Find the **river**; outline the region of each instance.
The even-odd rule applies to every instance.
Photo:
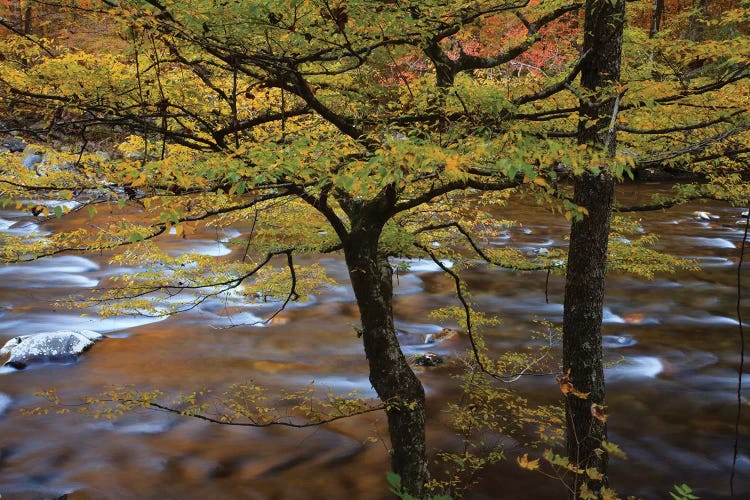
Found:
[[[89,328],[107,335],[75,364],[35,366],[22,371],[0,369],[0,494],[3,500],[54,498],[66,494],[71,499],[276,499],[317,498],[388,499],[385,477],[389,458],[382,442],[367,439],[386,435],[384,414],[374,413],[310,429],[258,429],[221,426],[149,410],[133,412],[115,421],[99,421],[76,415],[23,416],[18,410],[42,404],[33,392],[54,387],[66,403],[117,384],[180,393],[209,388],[220,392],[234,382],[256,381],[274,390],[301,388],[314,379],[316,386],[339,393],[355,390],[371,395],[361,342],[355,334],[356,312],[341,258],[328,256],[319,260],[342,285],[325,289],[315,300],[289,308],[271,326],[223,328],[231,323],[248,323],[269,311],[268,306],[241,307],[230,321],[220,300],[205,302],[200,308],[158,321],[139,317],[106,319],[54,306],[51,301],[105,282],[112,274],[128,271],[110,266],[102,256],[66,255],[25,264],[0,267],[0,345],[13,336],[57,329]],[[606,370],[610,437],[630,458],[611,462],[611,484],[620,494],[665,499],[674,484],[688,483],[701,498],[727,498],[732,455],[739,344],[736,314],[737,266],[742,236],[741,209],[714,202],[695,202],[667,210],[637,214],[645,231],[660,234],[659,248],[697,261],[701,270],[658,276],[650,282],[615,273],[608,277],[604,330],[608,359],[625,359]],[[478,268],[467,276],[479,308],[498,315],[503,322],[486,333],[492,351],[524,350],[532,321],[543,318],[559,323],[562,317],[562,277],[550,278],[548,304],[545,300],[545,273],[522,273]],[[397,279],[395,309],[399,327],[416,335],[441,329],[426,314],[435,306],[456,304],[451,282],[427,261],[419,261]],[[507,448],[509,460],[489,471],[468,498],[565,498],[559,482],[519,468],[513,458],[518,450]],[[525,250],[565,246],[566,220],[531,206],[513,203],[502,216],[524,222],[499,236],[496,245],[514,245]],[[452,368],[446,366],[418,371],[429,397],[428,446],[432,452],[453,442],[442,407],[458,396]],[[242,252],[208,232],[188,239],[167,238],[164,244],[171,252],[194,251],[221,256]],[[750,494],[750,409],[745,395],[736,484],[737,498]],[[0,212],[0,231],[34,236],[58,229],[64,220],[40,226],[24,213]],[[552,375],[519,381],[518,390],[533,402],[558,402],[561,395]],[[404,347],[410,354],[428,349],[454,359],[468,348],[466,339],[436,345]],[[625,186],[617,194],[624,203],[645,202],[656,187]],[[750,317],[750,299],[744,299],[741,308]],[[742,291],[750,297],[746,271]]]

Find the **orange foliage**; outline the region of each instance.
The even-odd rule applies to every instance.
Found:
[[[67,47],[84,49],[88,51],[96,52],[113,49],[113,43],[121,45],[118,36],[107,23],[102,23],[101,15],[94,20],[94,13],[102,9],[102,2],[95,0],[54,0],[47,2],[35,2],[31,0],[0,0],[0,17],[6,20],[8,29],[0,29],[0,37],[12,36],[12,31],[40,37],[50,38]]]
[[[579,16],[571,13],[542,28],[539,32],[539,39],[530,49],[514,60],[507,66],[506,73],[515,75],[532,72],[555,72],[564,67],[578,56]],[[512,13],[506,12],[483,18],[473,28],[445,42],[444,48],[449,57],[457,58],[460,50],[467,54],[485,57],[501,53],[523,42],[527,34],[527,29],[521,20]],[[383,78],[385,83],[398,84],[411,81],[432,70],[432,66],[424,57],[422,52],[416,50],[395,60],[389,64]],[[544,3],[539,0],[535,0],[529,3],[535,7]]]
[[[672,26],[676,28],[676,32],[681,33],[687,30],[689,15],[693,10],[698,0],[664,0],[664,8],[661,21],[661,26]],[[648,31],[652,23],[653,7],[653,2],[641,2],[641,8],[636,7],[629,10],[630,16],[629,18],[631,25]],[[740,0],[713,0],[706,2],[706,7],[709,18],[715,18],[722,12],[726,10],[738,7]],[[676,22],[678,26],[674,26]]]

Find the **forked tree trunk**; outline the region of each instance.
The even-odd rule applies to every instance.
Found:
[[[566,275],[563,327],[563,370],[570,373],[570,381],[578,391],[590,394],[586,400],[569,393],[566,403],[567,448],[570,461],[581,469],[595,468],[604,476],[599,480],[587,480],[589,488],[596,491],[607,484],[608,456],[600,447],[607,435],[606,424],[592,413],[592,405],[604,405],[605,390],[602,360],[601,332],[608,240],[613,203],[614,181],[607,165],[599,165],[601,174],[587,173],[574,180],[574,202],[586,208],[588,213],[583,219],[572,223]],[[612,89],[602,88],[619,80],[625,5],[624,0],[587,0],[584,24],[584,52],[589,52],[581,67],[581,85],[588,91],[580,105],[581,119],[578,134],[579,143],[588,145],[594,149],[605,150],[610,158],[614,156],[616,142],[615,129],[611,126],[616,113],[617,101]],[[571,486],[578,494],[581,477],[571,481]]]
[[[403,491],[421,499],[428,476],[426,454],[425,421],[425,397],[422,385],[408,364],[399,346],[393,321],[392,302],[392,270],[385,256],[379,255],[377,246],[380,227],[373,226],[351,234],[344,248],[347,266],[360,313],[364,347],[370,370],[369,378],[380,399],[388,405],[386,411],[392,450],[391,458],[393,471],[401,476]]]

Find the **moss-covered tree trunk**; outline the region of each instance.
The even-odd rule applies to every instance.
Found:
[[[563,328],[563,370],[570,373],[570,381],[578,391],[590,394],[586,399],[568,393],[566,404],[567,449],[570,461],[582,469],[595,468],[604,475],[600,480],[588,480],[588,487],[596,492],[607,484],[607,454],[600,448],[607,435],[606,424],[592,410],[592,405],[604,406],[605,396],[601,335],[608,239],[613,204],[614,180],[607,165],[597,165],[599,172],[593,171],[577,177],[574,182],[574,202],[587,209],[588,215],[572,224],[566,276]],[[594,149],[605,150],[610,158],[614,156],[616,139],[613,125],[617,110],[615,90],[607,87],[619,80],[625,5],[624,0],[587,0],[584,24],[584,53],[588,53],[582,65],[581,84],[587,92],[580,104],[581,117],[577,141]],[[570,484],[578,492],[580,477]]]
[[[380,399],[388,405],[386,412],[392,449],[391,456],[393,471],[401,476],[403,490],[418,498],[423,498],[424,485],[428,478],[425,435],[425,397],[422,385],[408,364],[397,340],[392,311],[392,270],[385,256],[378,253],[378,238],[382,228],[381,224],[364,222],[353,229],[344,245],[347,266],[360,313],[364,347],[370,370],[369,378]]]

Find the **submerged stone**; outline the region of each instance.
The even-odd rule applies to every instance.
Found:
[[[81,330],[77,331],[59,331],[20,336],[10,339],[0,350],[0,355],[11,354],[4,365],[23,370],[28,364],[41,363],[65,363],[75,361],[81,353],[88,349],[97,341],[103,338],[102,334],[89,330]]]

